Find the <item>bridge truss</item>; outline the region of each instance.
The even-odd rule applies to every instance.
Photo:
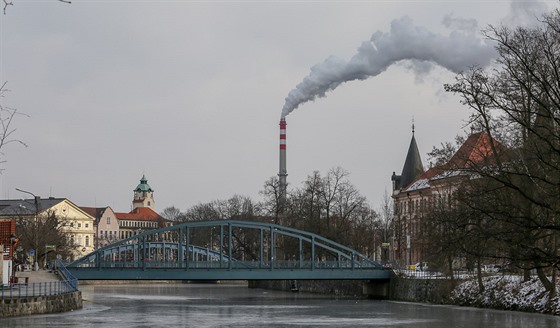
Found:
[[[136,279],[173,280],[211,280],[342,279],[387,280],[390,276],[390,271],[384,269],[380,264],[345,246],[315,234],[275,224],[247,221],[226,220],[191,222],[145,232],[99,249],[71,263],[66,268],[79,279],[94,280],[121,280]]]

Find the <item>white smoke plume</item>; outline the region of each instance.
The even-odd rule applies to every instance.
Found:
[[[406,16],[391,23],[390,32],[384,33],[379,31],[374,33],[369,41],[365,42],[357,49],[357,53],[348,61],[333,57],[329,57],[323,62],[312,67],[310,74],[289,93],[285,100],[285,104],[282,110],[283,118],[303,103],[314,100],[319,97],[324,97],[326,93],[333,90],[343,83],[355,80],[364,80],[377,75],[381,73],[394,63],[405,60],[410,60],[412,65],[423,64],[421,70],[425,71],[426,63],[439,65],[453,72],[460,72],[472,66],[487,66],[495,55],[494,47],[489,43],[477,37],[472,31],[474,22],[463,21],[460,27],[452,31],[447,35],[435,34],[422,27],[414,26],[411,18]],[[443,22],[448,26],[453,26],[451,18]]]

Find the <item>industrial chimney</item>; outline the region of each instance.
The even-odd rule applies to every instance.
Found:
[[[286,121],[283,116],[280,121],[280,137],[279,170],[278,174],[279,178],[280,196],[283,203],[286,197],[287,183],[287,179],[286,154]]]

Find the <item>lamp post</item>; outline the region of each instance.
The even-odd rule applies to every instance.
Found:
[[[35,234],[34,232],[35,238],[35,250],[34,263],[33,270],[36,271],[38,270],[38,260],[37,262],[39,252],[38,237],[38,225],[39,207],[39,203],[40,197],[39,197],[32,193],[18,188],[15,188],[16,190],[33,196],[34,200],[35,210]]]

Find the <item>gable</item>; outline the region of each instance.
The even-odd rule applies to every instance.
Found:
[[[87,220],[94,221],[94,217],[67,199],[63,199],[62,201],[49,208],[43,211],[52,211],[58,216],[64,219]]]

